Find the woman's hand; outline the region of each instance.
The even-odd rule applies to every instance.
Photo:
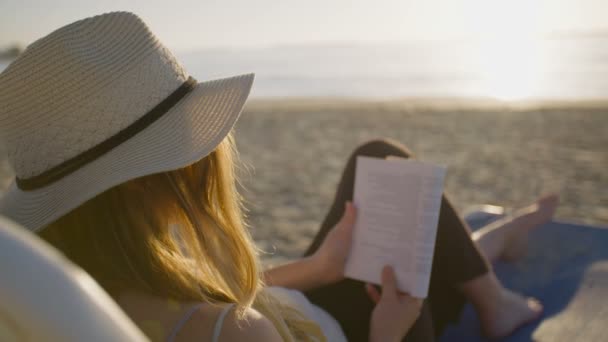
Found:
[[[318,271],[318,274],[325,284],[330,284],[344,279],[344,271],[346,263],[352,243],[353,229],[356,217],[356,209],[351,202],[347,202],[345,206],[345,210],[343,215],[339,222],[329,231],[320,247],[311,257],[314,261],[315,267]]]
[[[272,286],[278,286],[305,291],[336,282],[344,278],[344,270],[347,258],[349,254],[352,241],[353,226],[355,221],[356,211],[352,203],[347,202],[343,216],[339,222],[328,232],[320,247],[311,256],[300,259],[269,269],[264,272],[264,279],[267,285]]]
[[[380,294],[374,286],[370,284],[366,284],[366,289],[370,297],[376,304],[371,316],[370,329],[370,342],[383,341],[401,341],[413,325],[419,316],[423,305],[423,301],[405,294],[398,292],[394,272],[390,266],[385,266],[382,271],[382,293]]]

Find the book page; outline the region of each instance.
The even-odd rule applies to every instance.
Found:
[[[389,160],[358,156],[357,161],[353,202],[357,208],[357,217],[351,250],[346,266],[345,273],[347,277],[377,284],[381,284],[381,270],[384,265],[390,265],[394,268],[399,289],[415,297],[422,298],[427,297],[430,278],[441,198],[445,173],[445,168],[434,164],[406,159],[394,159]]]

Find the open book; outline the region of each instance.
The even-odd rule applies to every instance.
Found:
[[[445,173],[445,168],[437,165],[408,159],[394,158],[388,160],[359,156],[357,161],[353,202],[357,208],[357,219],[354,229],[353,242],[345,271],[347,277],[377,284],[381,284],[381,270],[384,265],[390,265],[394,268],[399,289],[415,297],[425,298],[428,293],[439,213]]]

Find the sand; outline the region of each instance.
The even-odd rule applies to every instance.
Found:
[[[444,102],[427,103],[418,101],[364,102],[341,100],[274,100],[276,101],[251,101],[236,128],[237,144],[248,170],[242,178],[249,209],[249,219],[254,237],[265,253],[262,258],[267,262],[273,263],[300,256],[313,238],[333,199],[335,189],[347,157],[354,148],[367,140],[379,137],[389,137],[400,141],[413,151],[418,159],[439,163],[447,166],[446,191],[461,212],[472,205],[486,203],[513,208],[529,204],[541,193],[560,192],[562,201],[557,213],[558,219],[608,226],[608,106],[601,104],[552,103],[509,106],[499,103],[468,104]]]
[[[543,105],[507,105],[491,102],[472,105],[447,101],[403,101],[381,102],[328,99],[324,100],[301,100],[259,100],[250,102],[236,128],[237,143],[246,169],[242,177],[252,233],[259,247],[264,251],[263,260],[272,264],[300,256],[309,244],[333,199],[335,188],[347,157],[357,145],[376,137],[390,137],[407,145],[418,158],[448,166],[446,189],[460,212],[473,204],[488,203],[511,208],[528,204],[543,192],[556,191],[561,193],[562,203],[557,212],[558,219],[608,226],[608,104],[579,105],[575,103]],[[0,161],[0,188],[5,189],[12,176],[6,160]]]

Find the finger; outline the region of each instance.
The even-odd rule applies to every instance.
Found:
[[[367,283],[366,282],[365,287],[366,291],[371,300],[375,303],[378,303],[380,300],[381,296],[377,289],[371,284]]]
[[[394,272],[391,266],[385,265],[382,270],[382,297],[393,298],[397,296],[396,282]]]
[[[400,294],[399,296],[401,304],[402,303],[403,303],[408,306],[413,307],[417,309],[419,312],[422,308],[424,301],[423,299],[413,297],[407,294]]]

